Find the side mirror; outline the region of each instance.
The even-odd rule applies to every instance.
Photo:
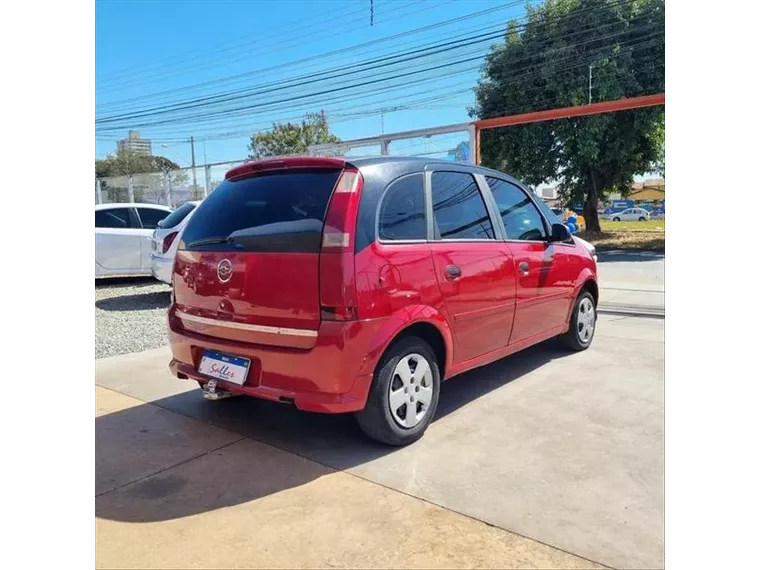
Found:
[[[562,242],[567,241],[571,239],[571,234],[569,229],[563,224],[552,224],[550,242]]]

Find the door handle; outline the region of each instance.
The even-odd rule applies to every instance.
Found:
[[[518,267],[522,275],[523,276],[527,276],[529,272],[529,265],[528,263],[523,261],[524,262],[520,262]]]
[[[447,279],[454,280],[458,278],[461,277],[461,270],[458,266],[450,265],[446,267],[445,271]]]

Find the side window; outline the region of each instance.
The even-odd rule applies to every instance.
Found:
[[[160,209],[148,208],[137,208],[142,223],[142,227],[146,229],[154,229],[158,227],[158,223],[169,215],[169,212]]]
[[[436,239],[450,240],[463,239],[495,239],[495,233],[484,202],[473,176],[462,172],[433,172],[432,177],[432,195],[435,235]]]
[[[513,184],[503,180],[490,177],[485,178],[492,192],[505,227],[507,238],[513,240],[521,240],[542,241],[547,239],[546,230],[539,211],[529,198],[520,188]]]
[[[95,228],[112,228],[123,229],[131,227],[129,209],[127,208],[110,208],[112,209],[96,210],[95,213]]]
[[[427,234],[425,216],[424,181],[422,173],[402,178],[392,183],[385,192],[380,204],[378,224],[378,235],[381,240],[426,240]]]

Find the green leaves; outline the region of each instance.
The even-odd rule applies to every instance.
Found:
[[[257,158],[298,154],[306,154],[309,146],[317,144],[335,143],[340,142],[339,138],[330,133],[327,121],[323,114],[313,113],[306,115],[300,124],[286,123],[274,123],[271,131],[266,133],[257,133],[251,136],[251,142],[248,146],[249,152],[249,158]]]
[[[591,74],[591,101],[595,102],[664,92],[664,0],[546,0],[543,4],[529,8],[527,24],[510,22],[505,31],[505,42],[493,48],[486,61],[476,93],[476,106],[470,114],[481,119],[589,103],[589,66]],[[532,185],[547,181],[557,181],[562,195],[573,200],[583,199],[595,210],[599,199],[612,191],[628,187],[635,176],[664,166],[664,107],[642,109],[509,127],[485,131],[482,137],[482,157],[484,165],[504,170]]]

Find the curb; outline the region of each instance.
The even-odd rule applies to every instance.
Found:
[[[600,305],[597,309],[598,314],[614,315],[621,316],[631,316],[648,318],[665,319],[665,313],[664,309],[644,307],[608,306]]]

